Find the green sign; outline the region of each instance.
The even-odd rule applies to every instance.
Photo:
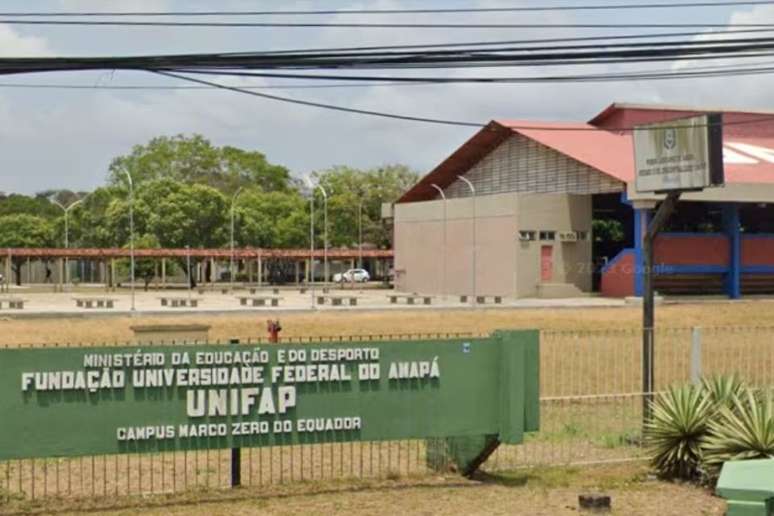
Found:
[[[360,440],[386,440],[494,435],[503,443],[521,443],[524,432],[538,429],[538,333],[533,331],[498,332],[490,338],[388,342],[332,342],[298,345],[222,345],[16,349],[0,350],[0,459],[210,448],[244,447]]]

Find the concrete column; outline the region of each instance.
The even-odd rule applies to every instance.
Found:
[[[161,280],[162,288],[166,289],[167,285],[166,278],[166,258],[162,257],[161,262]]]
[[[296,285],[300,284],[300,262],[296,261],[294,261],[295,275],[295,281]]]
[[[64,291],[64,286],[65,266],[63,258],[57,258],[57,271],[58,271],[56,284],[56,288],[60,291]]]
[[[115,258],[111,258],[110,267],[110,284],[111,288],[115,289],[116,285],[116,262]]]
[[[305,259],[304,262],[304,273],[307,284],[311,281],[310,276],[310,263],[309,259]]]
[[[722,212],[722,216],[724,232],[728,238],[730,251],[730,260],[724,283],[726,293],[730,299],[739,299],[741,296],[741,238],[739,212],[738,204],[723,204]]]
[[[257,263],[258,286],[261,287],[263,282],[263,265],[262,256],[258,254]]]
[[[27,271],[27,281],[26,279],[27,284],[31,284],[32,282],[32,272],[31,259],[29,256],[26,261]]]

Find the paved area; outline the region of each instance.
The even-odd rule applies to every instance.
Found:
[[[244,288],[238,288],[223,294],[220,286],[200,294],[196,290],[176,289],[147,291],[136,289],[134,303],[136,312],[142,314],[265,312],[300,311],[319,310],[388,310],[409,308],[418,310],[438,308],[459,309],[473,308],[470,302],[462,303],[459,296],[432,296],[431,305],[426,305],[418,298],[412,306],[402,298],[395,304],[390,302],[390,294],[406,294],[380,288],[332,288],[324,295],[320,286],[301,294],[299,288],[281,287],[276,295],[270,286],[251,294]],[[92,314],[131,314],[132,298],[129,288],[107,293],[103,286],[81,286],[54,293],[51,286],[13,287],[9,293],[0,293],[0,298],[24,299],[24,309],[10,309],[5,303],[0,310],[3,316],[87,315]],[[565,299],[517,299],[503,298],[502,304],[494,304],[491,299],[475,308],[564,308],[625,306],[624,300],[595,297]],[[319,295],[357,297],[357,306],[350,306],[348,299],[344,299],[341,306],[333,306],[328,298],[324,305],[317,304],[315,299]],[[239,297],[266,297],[266,306],[241,305]],[[280,297],[278,306],[271,306],[271,297]],[[113,300],[113,308],[107,308],[102,300]],[[192,306],[190,300],[196,300],[196,306]],[[168,298],[163,306],[162,298]]]

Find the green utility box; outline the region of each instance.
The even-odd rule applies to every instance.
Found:
[[[762,460],[736,461],[725,462],[716,489],[716,493],[727,500],[728,504],[727,516],[774,516],[774,460],[770,459]]]

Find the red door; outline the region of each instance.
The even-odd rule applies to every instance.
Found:
[[[553,246],[547,245],[545,246],[541,246],[541,282],[551,282],[553,274]]]

